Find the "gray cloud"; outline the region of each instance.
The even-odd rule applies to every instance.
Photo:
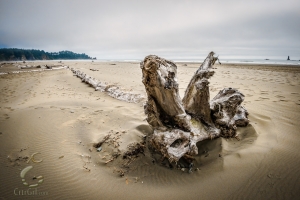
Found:
[[[224,57],[251,57],[255,58],[262,57],[286,58],[287,54],[300,60],[300,2],[296,0],[285,0],[261,1],[255,0],[247,2],[234,0],[226,1],[114,1],[59,1],[55,0],[45,1],[29,0],[25,1],[7,0],[0,0],[0,43],[1,47],[36,48],[48,51],[71,50],[79,53],[84,52],[90,55],[105,59],[141,59],[148,54],[156,54],[173,59],[188,59],[203,58],[209,51],[213,50]]]

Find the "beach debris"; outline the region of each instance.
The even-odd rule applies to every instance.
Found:
[[[67,67],[68,66],[61,67],[63,66],[59,66],[54,68],[49,69],[45,67],[44,69],[43,66],[37,67],[39,66],[35,67],[36,68],[42,68],[40,69],[36,69],[26,70],[18,71],[4,72],[0,72],[0,75],[12,74],[27,73],[39,72],[48,71],[55,70],[66,69]],[[20,66],[17,68],[26,69],[31,69],[25,66]]]
[[[104,163],[107,164],[115,159],[112,158],[108,160]]]
[[[85,166],[88,164],[86,162],[83,167],[86,171],[90,172],[92,170],[87,167],[89,166]]]
[[[19,67],[22,69],[28,69],[37,68],[41,68],[41,66],[40,65],[34,66],[36,65],[30,66],[32,65],[27,65]]]
[[[8,161],[12,163],[13,166],[19,166],[21,165],[20,162],[26,162],[26,164],[29,158],[27,155],[22,156],[19,154],[16,155],[12,154],[13,155],[8,155],[7,157]]]
[[[52,66],[45,65],[46,68],[48,69],[52,69]]]
[[[104,137],[100,142],[94,144],[93,146],[97,149],[102,146],[103,143],[105,142],[109,139],[111,135],[109,134],[105,136]]]
[[[129,145],[128,145],[127,149],[128,149],[123,155],[123,159],[129,158],[138,157],[138,154],[141,154],[146,155],[144,154],[145,144],[139,143],[133,143]]]
[[[59,155],[59,159],[65,158],[64,157],[64,155],[60,156]]]
[[[120,139],[121,135],[119,135],[120,131],[116,131],[110,130],[108,134],[103,137],[98,143],[94,143],[93,146],[96,150],[98,152],[103,152],[98,156],[100,156],[103,161],[104,159],[104,163],[107,164],[117,159],[121,154],[121,152],[119,148],[118,148],[120,145],[118,140]],[[105,143],[105,146],[102,145]],[[104,155],[105,154],[107,155]]]
[[[106,93],[110,96],[116,99],[132,103],[138,103],[144,100],[144,96],[141,94],[136,94],[129,91],[124,90],[117,86],[113,84],[109,84],[104,82],[102,82],[84,73],[79,70],[77,70],[74,68],[69,68],[74,74],[74,75],[78,77],[84,82],[88,84],[92,87],[97,91],[105,92]]]
[[[97,152],[100,152],[102,149],[101,145],[98,149],[97,147]]]
[[[236,134],[235,139],[238,139],[236,140],[240,141],[240,139]]]
[[[197,143],[207,139],[213,139],[219,137],[231,138],[236,136],[236,130],[238,126],[247,126],[249,122],[247,110],[241,104],[244,99],[244,95],[237,90],[232,88],[226,88],[222,90],[210,101],[209,83],[208,79],[216,73],[211,69],[219,57],[214,57],[214,52],[210,52],[207,57],[196,72],[189,83],[182,100],[179,95],[177,79],[177,67],[174,62],[161,58],[155,55],[146,56],[144,60],[139,64],[143,74],[142,81],[146,90],[148,98],[144,108],[145,113],[147,116],[147,122],[151,125],[154,130],[153,134],[148,137],[149,145],[159,152],[172,163],[173,162],[177,163],[180,158],[189,156],[198,155]]]
[[[125,175],[125,171],[122,169],[118,169],[114,167],[114,168],[113,172],[117,172],[121,178],[122,177]]]
[[[20,152],[24,151],[28,149],[28,147],[24,147],[26,148],[22,148],[21,147]]]
[[[86,171],[90,172],[92,170],[87,166],[90,162],[91,164],[91,156],[89,155],[82,155],[84,154],[80,155],[81,158],[84,163],[83,167]],[[83,159],[86,158],[87,158],[87,160]]]

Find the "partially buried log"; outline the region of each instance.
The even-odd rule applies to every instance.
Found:
[[[137,103],[144,99],[143,95],[139,94],[135,94],[127,91],[123,91],[122,89],[115,85],[108,85],[107,83],[103,82],[100,81],[80,71],[73,68],[69,68],[72,72],[84,82],[95,88],[96,91],[99,91],[108,93],[111,97],[121,100],[129,102]]]
[[[244,99],[244,95],[235,89],[230,88],[226,88],[220,91],[219,94],[210,101],[209,86],[209,79],[215,72],[210,70],[214,64],[218,59],[212,51],[204,61],[192,78],[185,92],[183,100],[179,97],[177,78],[177,67],[174,62],[152,55],[147,56],[140,64],[142,71],[143,77],[142,81],[145,86],[148,98],[144,108],[148,123],[152,126],[154,130],[153,135],[150,136],[149,141],[152,146],[171,162],[176,162],[182,157],[189,157],[198,154],[198,150],[196,144],[197,142],[218,137],[236,137],[236,126],[247,126],[249,122],[248,117],[248,112],[241,104]]]

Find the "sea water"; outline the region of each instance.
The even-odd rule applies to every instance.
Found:
[[[221,60],[220,58],[221,63],[233,63],[246,64],[272,64],[277,65],[275,64],[290,65],[299,65],[300,67],[300,60],[288,60],[270,59],[227,59]]]
[[[242,59],[238,58],[234,59],[227,59],[219,57],[219,61],[222,63],[227,64],[225,63],[232,64],[256,64],[281,65],[292,65],[299,66],[300,68],[300,60],[272,59]],[[40,62],[44,62],[46,63],[50,61],[50,62],[57,61],[59,65],[59,61],[66,62],[117,62],[131,62],[138,63],[142,61],[142,59],[101,59],[93,60],[85,59],[83,60],[80,59],[76,60],[34,60]],[[205,58],[201,59],[178,59],[174,58],[173,60],[172,58],[168,60],[170,60],[176,63],[201,63],[203,62]],[[21,61],[4,61],[2,62],[10,63],[23,62]],[[29,60],[25,62],[31,62],[33,61]]]
[[[223,59],[219,57],[219,61],[222,63],[227,64],[225,63],[232,64],[260,64],[277,65],[291,65],[300,66],[300,60],[289,60],[271,59]],[[203,60],[197,59],[198,60],[194,59],[174,59],[173,61],[177,63],[202,63],[204,59]]]

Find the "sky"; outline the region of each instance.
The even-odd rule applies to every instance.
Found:
[[[198,0],[194,1],[176,0],[171,1],[141,0],[45,0],[0,0],[0,48],[40,49],[50,52],[55,52],[63,50],[68,50],[78,53],[85,53],[98,59],[142,59],[151,53],[167,59],[203,59],[210,51],[214,51],[222,59],[240,58],[249,59],[286,59],[288,55],[293,59],[300,60],[300,0],[253,0],[249,1],[233,0],[212,0],[208,1]]]

